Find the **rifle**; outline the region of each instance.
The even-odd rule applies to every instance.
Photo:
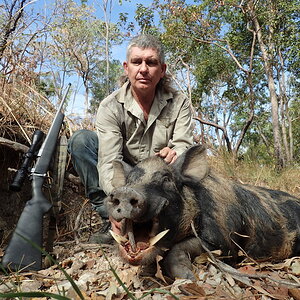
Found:
[[[32,197],[26,204],[18,221],[16,228],[6,249],[2,261],[3,268],[8,268],[16,270],[40,270],[42,267],[42,253],[39,247],[42,248],[43,242],[43,216],[51,209],[52,205],[47,199],[43,192],[43,185],[48,172],[51,160],[55,151],[58,137],[63,123],[64,116],[62,109],[71,85],[70,83],[62,100],[46,137],[38,152],[35,167],[31,170],[32,186]],[[17,190],[20,186],[20,182],[14,180],[14,184],[12,184],[12,188],[17,187]],[[16,176],[21,173],[24,174],[27,165],[22,164],[23,171],[18,172]],[[36,149],[37,145],[36,140],[32,141],[36,144],[31,146],[30,149]]]
[[[32,138],[32,142],[27,152],[25,153],[23,162],[21,166],[14,177],[13,181],[8,188],[12,191],[18,192],[22,190],[21,189],[25,180],[28,176],[29,171],[30,167],[31,166],[34,159],[35,159],[40,148],[45,135],[41,130],[36,130],[33,135]]]

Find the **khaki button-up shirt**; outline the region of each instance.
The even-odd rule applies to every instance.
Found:
[[[112,161],[116,159],[122,160],[132,165],[136,164],[140,161],[155,154],[163,148],[168,146],[176,151],[178,156],[193,144],[192,124],[192,112],[190,104],[188,100],[184,95],[177,92],[173,93],[165,93],[158,91],[153,102],[147,121],[145,121],[142,110],[131,94],[130,83],[127,82],[118,90],[113,93],[102,101],[98,109],[96,120],[96,127],[99,143],[98,167],[99,175],[99,184],[107,195],[113,188],[111,183],[113,176],[113,172]]]

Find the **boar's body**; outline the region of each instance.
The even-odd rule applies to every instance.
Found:
[[[250,256],[256,259],[281,259],[300,254],[300,200],[287,193],[248,185],[243,185],[226,180],[214,174],[208,167],[205,148],[201,146],[193,146],[180,156],[174,164],[168,165],[158,157],[150,157],[132,168],[121,162],[114,162],[114,175],[113,184],[116,188],[106,199],[107,209],[113,225],[113,230],[117,235],[120,245],[121,256],[131,264],[148,264],[154,262],[157,255],[164,255],[163,266],[170,277],[194,278],[191,268],[190,258],[200,255],[203,251],[200,241],[193,233],[191,223],[195,228],[198,235],[206,247],[211,250],[221,249],[223,255],[230,255],[234,260],[240,247]],[[164,235],[158,242],[153,237],[165,230]]]

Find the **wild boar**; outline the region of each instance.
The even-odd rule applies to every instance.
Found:
[[[131,167],[120,161],[114,161],[114,168],[113,191],[106,199],[106,207],[112,223],[112,234],[118,242],[121,256],[129,263],[135,265],[144,265],[152,263],[158,254],[164,256],[163,267],[166,274],[172,278],[184,278],[195,279],[192,269],[192,259],[203,252],[199,238],[209,250],[221,249],[223,255],[232,257],[233,261],[237,258],[239,249],[243,249],[247,254],[255,259],[281,259],[300,254],[300,199],[287,193],[256,186],[244,185],[225,179],[215,173],[208,165],[205,147],[197,145],[190,148],[178,158],[174,164],[168,165],[160,157],[151,157],[139,163],[135,167]],[[198,238],[194,234],[191,226],[192,222],[197,233]]]

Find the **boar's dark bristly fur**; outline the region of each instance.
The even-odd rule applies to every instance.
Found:
[[[240,249],[255,259],[281,259],[300,254],[300,200],[287,193],[254,186],[239,184],[223,178],[217,175],[209,168],[206,156],[206,149],[202,146],[193,146],[180,156],[173,165],[167,165],[160,157],[150,157],[132,168],[122,162],[114,162],[114,190],[106,199],[107,210],[113,223],[113,231],[118,234],[119,238],[121,256],[128,262],[135,265],[139,264],[143,265],[154,262],[158,254],[164,256],[163,265],[165,272],[172,278],[177,277],[195,279],[192,270],[191,259],[203,252],[200,241],[193,233],[191,225],[193,223],[198,235],[206,247],[211,250],[221,250],[223,255],[231,257],[234,263]],[[164,234],[159,235],[160,240],[153,242],[153,237],[165,230]]]

